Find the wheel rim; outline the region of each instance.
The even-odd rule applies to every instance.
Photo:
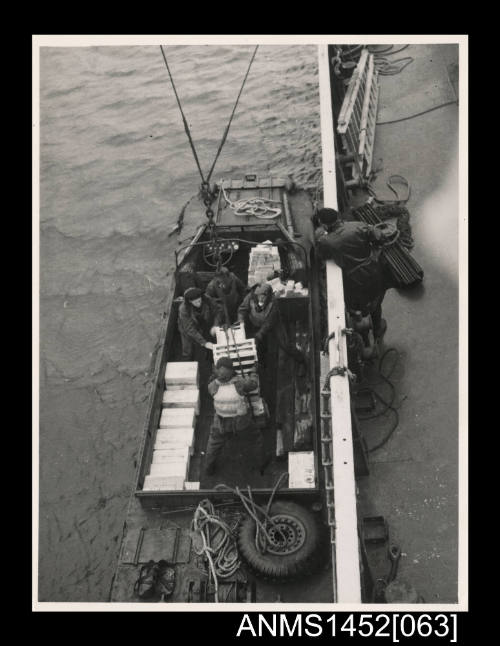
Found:
[[[269,538],[266,542],[266,551],[271,554],[282,555],[291,554],[299,550],[305,544],[306,536],[306,529],[304,524],[297,518],[286,514],[281,514],[272,517],[273,524],[266,527]]]

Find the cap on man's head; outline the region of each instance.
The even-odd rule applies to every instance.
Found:
[[[202,296],[202,290],[198,288],[194,287],[190,287],[184,292],[184,296],[185,300],[190,301],[196,300],[198,298]]]
[[[216,368],[217,369],[222,368],[233,369],[233,363],[231,358],[229,357],[223,357],[219,358],[215,366]]]
[[[318,211],[317,216],[318,220],[324,225],[331,225],[338,221],[339,213],[335,209],[329,208],[323,208]]]

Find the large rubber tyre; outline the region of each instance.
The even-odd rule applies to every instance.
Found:
[[[267,550],[263,554],[258,551],[255,541],[256,524],[252,517],[246,516],[240,526],[238,537],[238,546],[241,556],[254,574],[270,580],[284,580],[296,578],[312,573],[320,562],[323,542],[323,535],[318,523],[313,514],[303,507],[291,501],[276,501],[271,507],[270,516],[278,522],[284,533],[275,534],[276,544],[271,546],[271,551]],[[282,539],[286,535],[289,539],[286,545]]]

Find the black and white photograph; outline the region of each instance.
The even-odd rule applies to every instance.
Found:
[[[279,612],[283,609],[394,609],[460,611],[468,610],[467,551],[467,364],[468,294],[467,129],[468,37],[464,35],[233,35],[33,35],[33,512],[32,609],[36,611],[125,609],[130,611],[225,610]]]

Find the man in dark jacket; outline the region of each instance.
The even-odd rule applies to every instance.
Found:
[[[205,475],[212,475],[215,471],[216,461],[224,446],[227,439],[239,431],[247,428],[252,422],[252,414],[247,394],[257,389],[259,383],[256,375],[251,373],[244,377],[235,374],[232,361],[229,357],[223,357],[218,360],[213,374],[208,383],[208,390],[214,400],[214,416],[207,445],[205,459]],[[257,450],[258,455],[259,469],[263,464],[263,447],[262,428],[254,423],[255,439],[254,444]]]
[[[238,309],[238,321],[244,322],[248,337],[254,337],[256,342],[259,355],[259,363],[265,364],[265,356],[269,350],[277,350],[278,345],[300,363],[305,361],[303,356],[289,340],[287,331],[280,317],[279,307],[270,284],[264,283],[252,287]]]
[[[386,239],[385,233],[376,227],[361,222],[343,221],[335,209],[323,208],[316,214],[320,225],[315,232],[316,247],[322,260],[333,259],[342,270],[343,275],[345,304],[349,310],[371,313],[375,338],[380,338],[385,331],[386,323],[382,316],[382,303],[386,289],[390,286],[386,272],[380,260],[380,249]]]
[[[226,321],[228,325],[232,324],[236,318],[238,308],[244,297],[246,290],[244,283],[233,273],[228,270],[228,268],[223,265],[206,287],[206,294],[217,301],[225,315],[227,308],[227,314],[230,320]]]
[[[203,294],[202,290],[196,287],[190,287],[184,293],[184,302],[179,306],[178,323],[179,330],[181,337],[183,358],[188,361],[193,359],[195,344],[212,351],[213,345],[209,337],[216,338],[215,328],[222,324],[223,316],[222,312],[218,304],[208,296]]]

